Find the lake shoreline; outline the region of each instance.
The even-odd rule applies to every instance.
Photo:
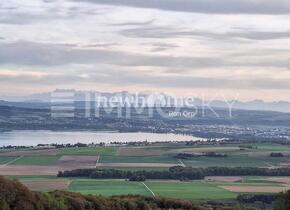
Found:
[[[15,131],[2,132],[0,136],[0,146],[34,146],[40,144],[70,144],[83,143],[87,144],[94,143],[96,144],[100,143],[123,142],[162,142],[173,141],[177,142],[182,141],[204,141],[208,139],[196,137],[191,135],[169,133],[135,132],[131,132],[101,131],[84,130],[64,131],[35,130],[13,130]]]

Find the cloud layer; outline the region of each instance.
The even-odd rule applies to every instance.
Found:
[[[171,0],[66,0],[62,1],[50,0],[32,0],[28,1],[13,0],[0,3],[0,95],[14,94],[18,95],[35,92],[49,91],[58,88],[72,88],[90,90],[147,90],[194,94],[203,93],[209,96],[214,95],[217,90],[230,97],[238,92],[243,99],[253,99],[290,100],[287,92],[290,88],[290,5],[288,0]]]
[[[184,12],[218,14],[290,14],[290,5],[288,0],[240,0],[236,1],[230,0],[145,0],[147,1],[141,0],[84,0],[92,3],[101,4],[111,5],[126,6],[142,8],[147,8],[164,10],[173,11]]]

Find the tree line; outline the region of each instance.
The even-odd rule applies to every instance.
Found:
[[[67,171],[59,171],[58,177],[83,177],[97,179],[130,179],[133,177],[143,177],[146,179],[166,179],[183,180],[187,179],[192,180],[204,179],[204,177],[209,176],[290,176],[290,168],[277,168],[273,169],[265,168],[243,167],[237,167],[233,168],[229,167],[217,167],[199,168],[176,166],[169,168],[169,170],[159,171],[148,170],[132,171],[127,170],[107,169],[79,169]]]
[[[224,153],[208,152],[203,152],[201,153],[179,153],[174,156],[174,158],[181,159],[188,159],[200,157],[228,157],[228,155]]]

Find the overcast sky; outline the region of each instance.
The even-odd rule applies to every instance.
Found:
[[[290,0],[8,0],[0,2],[0,95],[22,95],[41,92],[51,91],[57,88],[73,88],[79,90],[117,91],[126,90],[132,92],[149,90],[170,93],[168,94],[203,96],[210,99],[216,95],[243,100],[263,99],[269,101],[285,100],[290,101]]]

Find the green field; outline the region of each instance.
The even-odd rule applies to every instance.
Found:
[[[246,155],[237,155],[233,154],[232,156],[230,153],[228,157],[201,157],[193,158],[189,160],[183,160],[184,164],[188,166],[197,167],[210,167],[214,166],[227,167],[268,167],[271,165],[277,165],[280,163],[286,163],[290,162],[288,157],[277,158],[273,158],[266,156],[260,156],[254,157]]]
[[[78,148],[63,148],[59,150],[58,154],[61,155],[112,155],[112,156],[116,154],[117,149],[114,147],[82,147]]]
[[[290,163],[290,158],[286,155],[290,153],[290,146],[284,145],[264,143],[254,144],[244,144],[243,150],[224,150],[225,152],[220,148],[215,150],[218,147],[237,147],[242,144],[204,145],[199,145],[189,146],[170,143],[172,144],[155,146],[150,145],[137,147],[139,152],[141,147],[143,150],[155,150],[155,152],[145,152],[139,156],[130,155],[130,153],[119,156],[118,147],[96,147],[74,148],[66,148],[58,149],[56,155],[49,156],[45,155],[30,156],[6,157],[0,157],[0,164],[10,163],[11,166],[16,165],[22,165],[57,166],[59,158],[64,155],[74,155],[78,156],[85,155],[100,156],[98,162],[102,164],[100,167],[106,168],[111,167],[109,163],[113,163],[116,167],[113,169],[128,170],[134,171],[139,170],[169,170],[166,168],[158,167],[154,167],[157,164],[173,164],[180,165],[180,160],[174,156],[183,151],[198,153],[198,147],[204,149],[199,151],[208,151],[204,148],[213,149],[217,153],[225,153],[228,157],[191,157],[181,160],[186,166],[199,167],[223,166],[224,167],[270,167]],[[167,181],[147,180],[145,183],[149,190],[140,182],[131,182],[123,180],[105,180],[74,178],[62,178],[62,180],[70,182],[68,190],[74,192],[79,192],[85,194],[103,195],[107,196],[112,195],[135,194],[149,196],[153,196],[151,190],[156,196],[192,200],[234,200],[238,194],[224,189],[219,186],[281,186],[283,184],[269,180],[265,177],[248,176],[243,178],[243,182],[234,182],[230,183],[224,182],[202,180],[187,182],[181,182],[174,180]],[[55,179],[59,179],[55,176],[7,176],[12,179],[16,178],[23,182],[44,181]],[[286,154],[284,157],[270,157],[270,152],[280,152]],[[134,166],[126,165],[118,165],[118,163],[135,163]],[[137,163],[147,163],[148,166],[141,166]],[[82,164],[76,162],[80,168],[82,168]],[[246,148],[246,146],[252,146],[255,148]],[[160,154],[156,153],[156,150],[160,151]],[[138,154],[135,150],[132,154]]]
[[[38,165],[42,166],[51,165],[56,165],[57,162],[59,158],[59,156],[24,156],[12,163],[11,165]]]
[[[171,156],[167,155],[162,155],[160,156],[143,156],[139,157],[133,156],[101,156],[100,161],[98,162],[105,163],[163,163],[174,164],[178,164],[178,160],[175,158]]]
[[[153,191],[156,196],[182,199],[191,200],[202,200],[206,199],[210,200],[214,200],[235,199],[238,193],[233,193],[225,190],[217,186],[217,183],[210,183],[203,181],[184,182],[174,181],[146,181],[145,184]],[[83,194],[102,195],[106,196],[115,195],[120,195],[135,194],[148,196],[152,196],[152,193],[140,182],[131,182],[123,180],[99,180],[87,179],[74,178],[65,180],[72,180],[68,190],[74,192],[78,192]],[[44,181],[58,178],[51,176],[43,177],[45,176],[10,176],[9,178],[17,179],[23,182],[28,181]]]
[[[160,155],[129,156],[131,155],[125,156],[119,156],[118,147],[89,147],[67,148],[60,148],[55,156],[47,156],[43,155],[33,156],[26,156],[19,159],[12,163],[12,165],[55,165],[58,159],[63,155],[91,155],[96,156],[100,154],[99,163],[153,163],[180,164],[179,160],[174,157],[180,150],[177,149],[185,149],[189,152],[192,147],[198,152],[198,148],[202,148],[237,147],[242,144],[202,145],[197,145],[187,146],[180,143],[174,144],[172,143],[167,145],[165,144],[154,146],[152,145],[140,147],[145,150],[161,150]],[[243,145],[257,147],[257,149],[244,148],[243,150],[229,151],[223,152],[229,156],[227,157],[192,157],[181,161],[187,166],[198,167],[210,167],[214,166],[229,167],[265,167],[278,166],[281,164],[285,164],[290,163],[288,156],[276,158],[270,157],[270,152],[290,152],[290,145],[285,145],[265,143],[251,144],[248,143]],[[4,164],[13,160],[18,157],[4,157],[0,157],[0,164]],[[130,170],[135,170],[140,168],[127,168]]]
[[[164,181],[146,181],[145,184],[153,191],[156,196],[164,197],[177,198],[191,200],[196,200],[209,199],[213,200],[234,199],[237,195],[237,194],[225,190],[213,184],[202,182],[190,182],[188,183]],[[151,192],[140,182],[131,182],[119,180],[76,180],[71,183],[69,189],[70,191],[83,193],[84,194],[91,194],[112,195],[133,194],[137,194],[141,195],[152,196]]]
[[[205,200],[203,199],[215,200],[232,199],[236,198],[237,194],[225,190],[213,184],[199,181],[189,182],[183,183],[185,182],[170,182],[146,181],[145,183],[157,196],[183,199],[192,200]]]
[[[101,195],[107,196],[116,195],[123,195],[132,194],[138,195],[153,196],[152,191],[156,195],[154,196],[190,200],[200,200],[198,201],[207,200],[234,200],[239,193],[230,192],[219,186],[283,186],[283,183],[274,182],[267,180],[268,177],[251,176],[247,177],[243,177],[243,182],[230,183],[201,180],[188,182],[157,180],[148,180],[144,182],[152,192],[145,187],[142,182],[131,182],[123,180],[102,180],[78,178],[58,178],[54,176],[9,176],[10,179],[17,179],[22,182],[44,181],[45,182],[49,180],[55,179],[59,180],[70,181],[68,191],[77,192],[84,194]]]
[[[260,143],[258,144],[253,144],[251,145],[256,145],[258,148],[258,150],[271,151],[271,152],[274,151],[290,151],[290,145],[272,144],[274,143],[270,144],[271,143]]]
[[[0,156],[0,164],[5,164],[11,161],[12,161],[18,157],[12,157]]]
[[[74,180],[70,185],[69,190],[75,192],[79,192],[85,194],[99,194],[108,196],[111,195],[136,194],[150,196],[151,194],[144,186],[142,183],[138,182],[119,181],[111,180],[105,181],[99,180],[101,181],[95,180]]]

